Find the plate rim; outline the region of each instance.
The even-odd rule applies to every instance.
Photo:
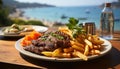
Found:
[[[68,62],[81,61],[85,61],[80,58],[62,58],[52,57],[48,57],[37,54],[27,51],[26,52],[20,44],[20,41],[24,38],[20,38],[22,39],[17,40],[15,44],[15,48],[21,53],[27,56],[34,58],[43,60],[48,61],[62,62]],[[105,42],[104,44],[107,43],[106,47],[107,45],[106,49],[107,48],[104,52],[103,50],[100,55],[96,55],[88,56],[88,61],[94,59],[105,55],[112,49],[112,45],[108,40],[101,38],[99,38]]]

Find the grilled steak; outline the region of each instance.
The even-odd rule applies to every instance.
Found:
[[[62,32],[58,31],[54,32],[48,32],[46,33],[42,36],[36,40],[34,40],[32,41],[32,45],[30,46],[28,46],[24,48],[25,50],[39,54],[40,54],[41,51],[52,51],[56,49],[56,48],[63,47],[64,48],[65,47],[69,47],[70,45],[70,39],[69,35],[66,34]]]

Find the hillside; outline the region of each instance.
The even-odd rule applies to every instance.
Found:
[[[116,7],[120,7],[120,2],[112,2],[112,6],[118,8]]]
[[[54,7],[56,6],[46,4],[34,3],[24,3],[13,0],[2,0],[4,5],[6,6],[18,8],[26,8],[39,7]]]
[[[113,2],[111,3],[113,8],[119,8],[120,6],[120,1],[116,2]],[[99,7],[104,7],[104,4],[103,4]]]

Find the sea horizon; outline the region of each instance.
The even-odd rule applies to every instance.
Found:
[[[102,12],[103,7],[97,6],[69,6],[65,7],[61,6],[63,7],[50,7],[36,8],[32,8],[22,9],[20,10],[24,11],[24,16],[25,16],[41,20],[45,20],[51,22],[55,22],[64,23],[62,24],[68,23],[68,19],[71,17],[73,17],[79,19],[79,23],[92,22],[94,22],[96,26],[97,30],[99,28],[100,20],[101,10]],[[120,8],[113,8],[113,11],[115,19],[120,19],[120,13],[119,15],[120,9]],[[120,20],[119,20],[115,22],[115,30],[120,30],[119,25],[120,27]]]

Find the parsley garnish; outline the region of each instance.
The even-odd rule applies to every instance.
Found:
[[[52,36],[57,38],[61,40],[65,39],[64,38],[64,37],[58,34],[54,33],[50,33]]]
[[[69,23],[66,24],[67,27],[72,31],[73,37],[75,37],[80,34],[85,34],[85,30],[84,30],[82,25],[80,23],[79,25],[79,20],[72,17],[69,19]]]

